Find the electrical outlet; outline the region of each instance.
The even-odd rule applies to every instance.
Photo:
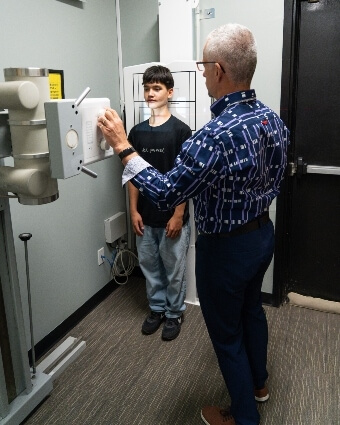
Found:
[[[104,259],[100,257],[104,256],[104,247],[103,247],[99,249],[97,255],[98,253],[98,265],[100,265],[104,263]]]

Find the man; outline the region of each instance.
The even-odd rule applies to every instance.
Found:
[[[203,60],[197,64],[203,71],[209,95],[217,100],[211,107],[214,118],[184,143],[173,169],[163,175],[143,161],[136,153],[132,152],[119,117],[115,111],[108,109],[98,123],[106,139],[122,159],[124,166],[123,183],[129,180],[161,209],[171,208],[190,198],[194,199],[195,219],[198,232],[196,247],[196,283],[202,311],[231,399],[231,409],[222,410],[217,407],[204,407],[200,415],[206,425],[258,425],[260,420],[255,401],[265,401],[270,396],[265,382],[268,376],[266,368],[268,335],[266,318],[261,303],[261,287],[263,278],[272,258],[274,246],[274,231],[268,212],[272,200],[278,195],[286,164],[286,152],[289,141],[289,132],[278,116],[256,98],[255,91],[249,88],[256,66],[257,55],[254,37],[248,29],[238,24],[229,24],[212,31],[208,36],[203,52]]]
[[[190,234],[188,203],[184,202],[169,211],[161,211],[143,196],[139,196],[139,190],[129,182],[130,213],[133,230],[137,236],[136,243],[138,252],[139,264],[146,280],[146,288],[150,311],[142,326],[142,332],[147,335],[154,334],[165,319],[162,331],[162,339],[168,341],[175,339],[180,333],[183,316],[186,306],[184,301],[186,294],[186,258],[189,244]],[[171,169],[183,142],[191,136],[191,128],[171,114],[168,107],[168,101],[173,95],[174,79],[169,69],[159,64],[146,69],[143,75],[144,98],[151,111],[150,118],[138,124],[131,129],[128,139],[131,144],[140,154],[147,161],[164,174]]]

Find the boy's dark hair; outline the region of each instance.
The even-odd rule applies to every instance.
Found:
[[[143,85],[150,83],[161,83],[165,85],[168,90],[174,87],[174,82],[173,77],[169,69],[166,67],[160,65],[156,65],[150,67],[146,69],[143,75]]]

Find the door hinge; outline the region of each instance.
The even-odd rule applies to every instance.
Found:
[[[302,157],[298,157],[296,162],[290,162],[288,165],[288,172],[289,176],[294,176],[295,174],[299,177],[300,177],[305,174],[307,174],[307,163],[305,162],[304,161]]]

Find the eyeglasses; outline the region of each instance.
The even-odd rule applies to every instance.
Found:
[[[198,61],[200,62],[196,62],[197,69],[200,71],[204,71],[205,70],[205,66],[203,65],[211,63],[215,64],[217,63],[220,67],[224,74],[225,72],[225,71],[221,64],[217,62],[213,61]]]

